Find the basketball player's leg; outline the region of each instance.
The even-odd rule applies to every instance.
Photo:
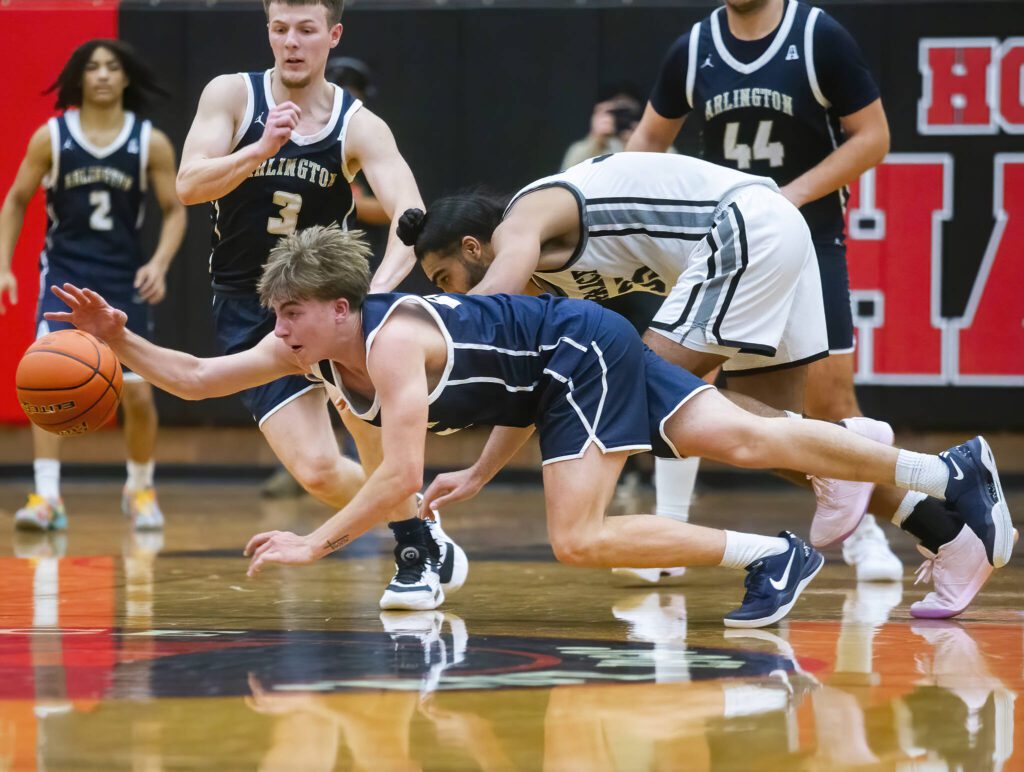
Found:
[[[32,425],[34,489],[29,495],[26,505],[15,512],[15,527],[21,530],[54,530],[66,528],[67,522],[66,513],[60,491],[60,450],[63,438]]]
[[[813,363],[809,367],[804,413],[810,417],[824,420],[837,421],[850,417],[862,415],[856,395],[854,384],[855,361],[854,357],[855,343],[845,245],[819,242],[814,244],[819,269],[828,338],[829,357]]]
[[[340,509],[348,503],[362,485],[365,475],[360,463],[342,456],[330,422],[327,403],[322,387],[309,387],[307,391],[297,394],[265,415],[259,422],[260,429],[276,456],[309,494],[335,509]]]
[[[358,463],[342,456],[331,426],[323,388],[300,376],[290,376],[241,393],[242,402],[256,421],[275,454],[308,493],[332,507],[339,508],[349,501],[365,478]],[[219,353],[230,354],[249,349],[274,329],[274,315],[260,304],[257,296],[216,292],[213,299],[213,319]]]
[[[605,517],[626,453],[604,453],[592,443],[580,458],[546,464],[543,473],[547,519],[550,540],[557,559],[566,564],[587,567],[610,567],[622,564],[641,567],[676,566],[719,566],[745,570],[757,577],[758,593],[748,593],[740,607],[725,616],[727,626],[754,627],[775,623],[789,612],[799,595],[823,564],[822,557],[797,537],[784,531],[778,538],[716,529],[645,514]],[[782,590],[766,582],[769,576],[782,580]],[[790,571],[784,568],[789,562],[794,566]]]
[[[410,498],[385,515],[395,539],[396,571],[382,594],[379,605],[386,611],[430,611],[441,605],[446,597],[460,590],[468,576],[468,559],[464,551],[442,528],[440,512],[435,511],[419,511],[418,495]],[[337,411],[356,444],[364,472],[368,477],[383,461],[381,430],[355,417],[348,408]]]
[[[641,567],[719,565],[724,549],[724,532],[650,515],[604,516],[628,453],[604,453],[592,443],[580,458],[554,462],[544,465],[543,476],[549,537],[557,559],[565,564],[589,567],[625,565]]]
[[[551,401],[537,423],[544,468],[544,480],[549,532],[556,557],[567,564],[586,566],[678,567],[716,565],[748,570],[757,576],[740,608],[726,616],[727,626],[761,626],[782,618],[823,563],[821,556],[790,533],[769,537],[721,531],[663,517],[647,515],[604,516],[628,453],[654,448],[659,456],[680,458],[663,442],[662,418],[704,391],[714,391],[713,387],[688,372],[672,367],[641,346],[624,322],[605,319],[587,357],[567,356],[563,365],[556,350],[549,361],[548,370],[560,374],[567,393]],[[767,576],[783,577],[771,590]],[[647,364],[658,366],[653,382]],[[787,558],[793,562],[792,570],[786,569]]]
[[[699,458],[673,459],[656,457],[654,466],[655,514],[684,522],[688,522],[699,466]],[[629,321],[639,334],[643,335],[661,308],[665,298],[646,292],[632,292],[600,302],[602,306],[621,315]],[[631,581],[638,580],[649,583],[656,583],[664,577],[679,576],[686,570],[682,567],[641,568],[637,567],[616,567],[612,572]],[[702,369],[706,367],[702,360],[703,354],[679,346],[659,335],[654,335],[657,340],[653,343],[667,349],[666,355],[678,357],[681,367]]]
[[[888,424],[857,419],[862,416],[854,386],[854,356],[855,342],[845,245],[838,240],[827,242],[818,242],[814,245],[819,269],[828,338],[829,357],[809,364],[804,413],[809,417],[832,421],[854,419],[847,424],[850,429],[866,432],[876,439],[887,441],[892,437]],[[892,551],[882,530],[877,526],[873,515],[867,513],[849,538],[843,541],[843,557],[846,563],[855,567],[858,581],[900,581],[904,569],[901,562]],[[869,511],[890,517],[900,502],[890,506],[874,499],[869,505]],[[943,536],[949,529],[939,528],[936,533],[915,534],[930,542]],[[939,523],[942,506],[935,502],[938,509],[928,521]],[[873,498],[886,497],[880,488]],[[902,499],[898,491],[891,491],[889,495]]]
[[[984,546],[990,564],[999,567],[1008,560],[1016,536],[998,480],[998,472],[990,450],[981,438],[948,450],[942,457],[915,453],[880,443],[837,425],[808,419],[766,418],[747,413],[717,393],[709,391],[699,393],[676,410],[664,423],[662,434],[670,440],[676,453],[684,455],[696,454],[741,467],[754,468],[780,467],[800,471],[817,477],[870,482],[930,496],[943,502],[962,526],[969,526]],[[900,496],[886,493],[890,505]]]
[[[853,352],[831,353],[828,357],[812,363],[808,368],[804,411],[808,416],[819,419],[836,421],[844,418],[862,415],[854,387],[855,358]]]
[[[61,472],[60,451],[63,438],[32,425],[34,490],[30,492],[26,504],[15,513],[15,527],[24,530],[51,530],[67,528],[66,512],[60,491],[60,476]],[[69,329],[70,325],[51,322],[44,319],[43,314],[48,311],[59,310],[58,304],[49,290],[49,279],[54,274],[47,272],[42,277],[36,315],[36,339],[58,329]],[[59,281],[64,277],[54,277]]]
[[[154,487],[154,461],[158,424],[158,417],[151,385],[130,373],[126,373],[121,403],[127,452],[127,478],[122,497],[122,510],[132,521],[134,528],[141,530],[158,529],[163,526],[163,516],[156,499]]]

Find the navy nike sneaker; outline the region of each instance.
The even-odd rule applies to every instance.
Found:
[[[824,559],[818,551],[791,532],[783,531],[778,536],[787,540],[790,546],[786,552],[756,561],[745,568],[748,573],[745,581],[746,593],[740,607],[726,615],[723,620],[726,627],[743,628],[755,628],[773,624],[787,615],[802,592],[824,565]]]
[[[956,511],[964,522],[983,542],[989,563],[996,568],[1002,567],[1009,561],[1014,542],[1014,529],[991,449],[983,437],[979,436],[963,444],[955,446],[938,454],[948,468],[949,476],[945,493],[947,506]]]

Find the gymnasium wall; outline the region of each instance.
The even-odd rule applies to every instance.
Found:
[[[1024,159],[1018,134],[1024,132],[1023,43],[1004,34],[1021,16],[1019,4],[981,1],[932,5],[906,0],[888,3],[830,2],[825,7],[857,37],[880,83],[892,131],[891,158],[853,191],[849,251],[858,322],[860,394],[865,411],[917,429],[1024,428],[1024,267],[1019,246],[1024,236]],[[567,145],[587,132],[592,107],[605,83],[632,82],[646,92],[670,43],[716,3],[664,7],[592,8],[552,2],[543,8],[425,8],[374,10],[362,3],[347,11],[340,53],[365,59],[374,70],[380,94],[370,106],[389,122],[428,202],[440,195],[479,182],[507,192],[555,170]],[[254,1],[250,7],[122,4],[116,20],[121,36],[145,53],[175,97],[152,116],[180,147],[204,84],[216,74],[271,66],[262,12]],[[189,234],[169,277],[169,297],[157,311],[160,342],[201,355],[212,353],[207,266],[210,227],[208,206],[192,207]],[[17,258],[23,296],[16,313],[3,318],[7,341],[0,363],[0,422],[21,420],[11,387],[14,362],[28,340],[35,285],[31,278],[42,225],[38,218],[28,222]],[[26,78],[48,82],[75,41],[100,33],[75,20],[33,23],[34,14],[0,9],[0,19],[26,25],[16,41],[33,41],[33,28],[47,29],[46,45],[31,42],[32,52],[45,51],[45,61],[13,57]],[[166,423],[245,423],[249,418],[233,399],[188,404],[162,395],[161,412]],[[23,148],[32,129],[47,116],[47,102],[35,98],[36,85],[19,85],[32,107],[0,129],[7,148]],[[6,188],[17,164],[13,152],[0,161],[0,186]],[[698,126],[689,119],[679,147],[692,152]],[[83,19],[114,18],[106,9],[79,12]],[[68,27],[68,42],[56,44],[51,26]],[[13,34],[5,22],[0,42]]]

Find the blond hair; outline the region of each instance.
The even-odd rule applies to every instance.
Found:
[[[327,11],[327,16],[328,26],[332,27],[340,22],[343,14],[345,4],[345,0],[263,0],[264,8],[269,21],[269,7],[273,2],[277,2],[287,5],[320,5],[325,7]]]
[[[369,288],[370,274],[369,258],[371,251],[362,231],[344,231],[335,222],[328,226],[313,226],[296,232],[280,239],[270,252],[257,287],[261,303],[267,308],[287,302],[308,300],[329,301],[344,297],[355,310],[361,307]]]

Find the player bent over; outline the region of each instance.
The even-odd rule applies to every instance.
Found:
[[[383,512],[422,485],[425,431],[448,432],[477,424],[497,427],[473,468],[439,478],[428,492],[435,503],[438,491],[454,501],[474,494],[512,455],[536,427],[540,437],[548,526],[557,559],[580,566],[725,566],[748,571],[744,602],[724,618],[728,626],[763,626],[783,618],[823,563],[821,555],[788,531],[776,538],[712,529],[648,515],[604,517],[624,462],[629,453],[651,449],[666,456],[697,455],[748,468],[787,468],[822,477],[893,484],[942,499],[981,540],[991,564],[998,568],[1008,561],[1015,536],[990,449],[980,436],[937,457],[895,449],[826,422],[765,418],[744,411],[691,374],[667,363],[645,348],[627,320],[594,304],[552,297],[367,295],[369,279],[365,245],[352,234],[317,226],[284,238],[272,252],[259,283],[261,300],[277,314],[275,331],[249,351],[204,360],[153,345],[125,330],[123,315],[93,292],[68,285],[55,291],[72,310],[51,315],[107,340],[118,356],[166,390],[188,399],[222,396],[288,374],[308,373],[331,381],[357,417],[382,427],[383,456],[353,500],[309,536],[277,531],[255,535],[246,547],[252,577],[268,563],[307,564],[339,549],[372,527]]]

